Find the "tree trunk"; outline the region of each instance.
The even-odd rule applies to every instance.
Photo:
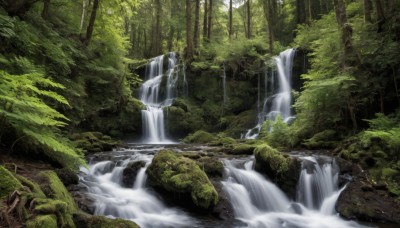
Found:
[[[192,33],[191,10],[191,0],[186,0],[186,44],[187,42],[186,51],[186,59],[189,63],[193,58],[193,40]]]
[[[212,32],[212,22],[213,6],[213,0],[209,0],[209,4],[208,17],[208,28],[207,37],[209,41],[211,40]]]
[[[200,0],[196,0],[195,11],[195,17],[194,32],[193,39],[194,47],[196,50],[199,46],[200,30],[199,32],[200,22]]]
[[[204,5],[204,10],[203,25],[203,40],[207,37],[207,33],[208,31],[207,27],[208,21],[208,2],[209,1],[205,0]]]
[[[251,28],[251,3],[250,1],[252,0],[247,0],[247,8],[246,6],[247,10],[247,38],[250,39],[251,39],[252,35]]]
[[[275,24],[274,15],[274,9],[273,2],[271,2],[275,0],[266,0],[263,5],[263,7],[265,18],[267,21],[267,27],[269,38],[269,50],[272,55],[273,52],[273,44],[275,39],[274,28],[274,22]]]
[[[97,11],[99,3],[99,0],[94,0],[91,15],[87,29],[85,44],[87,46],[89,45],[92,38],[94,27]]]
[[[174,25],[173,27],[171,24],[170,29],[170,31],[168,41],[168,46],[167,44],[168,48],[167,46],[169,52],[171,52],[173,48],[173,39],[175,31]]]
[[[34,4],[40,0],[4,0],[5,4],[5,5],[4,9],[12,16],[20,16],[24,15],[27,11],[29,11]]]
[[[44,0],[44,3],[42,13],[41,15],[44,20],[47,20],[49,15],[50,1],[51,0]]]
[[[352,29],[351,25],[347,23],[347,18],[345,5],[343,1],[344,0],[333,0],[336,16],[337,22],[341,30],[341,37],[342,43],[344,50],[344,59],[343,64],[344,68],[348,67],[348,66],[352,65],[349,58],[352,55],[353,51],[352,40],[351,42],[352,36]]]
[[[378,32],[381,32],[383,28],[382,27],[385,22],[385,20],[383,8],[380,0],[375,0],[376,13],[377,17],[378,28]]]
[[[156,37],[155,50],[155,54],[158,55],[162,53],[161,47],[162,43],[162,39],[161,34],[162,34],[161,29],[162,29],[161,24],[161,17],[162,11],[161,0],[156,0],[156,28],[155,33]]]
[[[296,12],[297,24],[302,24],[306,23],[306,16],[305,1],[303,0],[296,0]]]
[[[364,21],[370,23],[372,22],[371,16],[372,10],[372,4],[371,0],[363,0],[364,6]]]
[[[229,5],[229,37],[230,41],[232,39],[233,29],[233,23],[232,25],[233,21],[233,0],[230,0]]]
[[[82,29],[83,29],[84,22],[86,15],[87,9],[86,0],[82,0],[82,11],[80,24],[79,31],[80,35],[82,33]]]

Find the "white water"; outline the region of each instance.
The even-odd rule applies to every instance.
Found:
[[[297,189],[301,195],[309,195],[311,199],[317,189],[324,198],[318,198],[311,202],[320,205],[316,208],[301,204],[303,202],[291,202],[279,188],[274,184],[266,179],[258,173],[251,169],[252,162],[248,161],[244,164],[244,168],[237,168],[241,164],[237,160],[225,161],[225,167],[227,179],[222,182],[224,191],[226,191],[234,209],[235,217],[247,224],[247,227],[269,227],[276,228],[280,227],[315,228],[325,227],[332,228],[362,227],[355,222],[342,220],[339,216],[335,214],[334,206],[342,190],[337,190],[337,169],[332,161],[319,166],[315,159],[307,157],[305,161],[310,162],[315,165],[313,168],[302,166],[302,173],[307,171],[311,172],[309,180],[303,179],[299,179],[299,186],[305,187]],[[316,171],[318,166],[320,171]],[[315,183],[316,185],[310,184]]]
[[[278,115],[282,116],[283,122],[288,122],[294,118],[292,115],[291,108],[292,99],[291,92],[292,89],[291,84],[293,61],[295,53],[295,49],[289,49],[280,53],[280,55],[274,58],[274,64],[276,68],[269,73],[265,72],[264,77],[264,101],[262,110],[260,110],[258,101],[258,113],[256,126],[246,131],[246,133],[242,134],[241,138],[246,139],[257,139],[262,126],[262,123],[266,120],[275,120]],[[261,94],[260,79],[259,77],[258,86],[258,97]],[[277,87],[275,89],[275,83],[277,77]],[[270,90],[268,85],[272,88]]]
[[[80,169],[87,174],[82,177],[80,182],[87,186],[88,190],[88,195],[95,199],[94,207],[96,215],[104,215],[113,218],[121,218],[134,221],[141,227],[187,227],[193,224],[194,221],[187,216],[184,212],[177,209],[166,207],[155,194],[145,187],[147,176],[145,172],[148,166],[152,162],[153,155],[149,155],[137,153],[133,155],[129,158],[118,162],[116,166],[112,161],[104,161],[88,165],[90,169]],[[147,162],[145,167],[141,168],[137,175],[133,188],[126,188],[121,186],[123,170],[130,162],[141,161]]]
[[[165,91],[161,87],[164,73],[163,69],[164,61],[164,55],[159,56],[151,60],[146,69],[146,81],[141,85],[139,97],[142,102],[146,107],[146,110],[142,110],[142,119],[143,139],[144,143],[155,144],[162,144],[173,143],[166,138],[163,108],[171,105],[175,96],[175,90],[178,78],[178,73],[175,69],[177,68],[177,60],[175,52],[170,52],[168,58],[168,68],[165,73],[167,79]]]

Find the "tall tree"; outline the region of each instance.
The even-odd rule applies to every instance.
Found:
[[[191,0],[186,0],[186,44],[187,42],[186,49],[186,60],[190,62],[193,58],[193,46],[192,31],[191,6]]]
[[[205,0],[204,3],[204,9],[203,26],[203,39],[205,39],[207,37],[208,31],[207,27],[208,23],[208,0]]]
[[[304,0],[296,0],[296,18],[297,24],[301,24],[306,23],[307,19],[306,13],[305,2]]]
[[[275,40],[275,21],[276,15],[275,17],[276,9],[273,3],[277,3],[276,2],[275,0],[266,0],[264,1],[263,2],[263,7],[265,18],[267,21],[267,28],[269,39],[269,46],[270,52],[272,55],[274,49],[273,44]]]
[[[376,13],[377,17],[378,28],[378,32],[381,32],[382,31],[382,27],[385,21],[385,18],[383,9],[382,4],[380,0],[375,0]]]
[[[212,24],[213,12],[213,0],[209,0],[208,18],[207,20],[208,20],[207,37],[209,41],[211,40],[212,32],[212,26],[213,22]]]
[[[195,15],[194,32],[194,48],[198,48],[199,46],[200,30],[199,32],[200,22],[200,0],[196,0],[195,11]]]
[[[42,13],[41,15],[43,19],[46,19],[44,20],[48,19],[49,13],[50,4],[50,0],[44,0],[44,3]]]
[[[81,18],[80,22],[79,33],[81,33],[83,28],[84,23],[87,11],[87,0],[82,0],[82,11]]]
[[[251,0],[247,0],[246,9],[247,7],[247,37],[249,40],[252,36],[251,25]]]
[[[230,0],[229,3],[229,39],[233,38],[232,37],[233,31],[233,0]]]
[[[99,0],[94,0],[92,10],[91,15],[87,29],[86,36],[86,38],[84,42],[87,46],[89,45],[92,38],[94,27],[96,16],[99,4]]]
[[[364,21],[370,23],[372,22],[371,16],[372,10],[372,4],[371,0],[363,0],[364,6]]]
[[[155,0],[156,6],[156,18],[154,34],[154,40],[152,45],[153,47],[153,52],[152,50],[153,55],[157,55],[161,54],[162,50],[161,51],[162,40],[161,42],[162,37],[161,36],[162,34],[161,29],[162,31],[161,23],[161,19],[162,9],[161,0]]]

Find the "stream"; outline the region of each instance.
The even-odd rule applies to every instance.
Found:
[[[128,148],[95,154],[89,157],[89,169],[81,168],[80,182],[86,189],[86,194],[94,200],[94,214],[115,218],[122,218],[134,221],[142,227],[275,227],[333,227],[363,227],[353,221],[348,221],[341,219],[334,209],[336,201],[343,188],[338,189],[338,167],[332,158],[325,156],[312,157],[308,156],[301,156],[302,162],[301,173],[298,185],[296,200],[292,201],[273,183],[257,172],[253,170],[254,162],[254,156],[230,158],[219,158],[224,162],[225,172],[221,182],[224,193],[228,196],[233,208],[234,220],[221,220],[212,216],[200,215],[166,202],[154,189],[147,185],[146,170],[156,153],[164,148],[168,148],[178,152],[191,151],[195,150],[199,153],[210,151],[216,148],[181,145],[136,145],[132,144]],[[126,186],[123,182],[123,175],[124,169],[135,162],[142,162],[143,167],[137,172],[133,186]]]

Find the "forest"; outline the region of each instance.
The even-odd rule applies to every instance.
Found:
[[[400,220],[400,0],[0,0],[0,227],[311,227],[399,227]]]

